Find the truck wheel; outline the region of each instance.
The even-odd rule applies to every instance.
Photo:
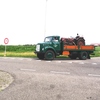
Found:
[[[37,53],[37,57],[42,60],[43,58],[44,60],[44,54],[40,53]]]
[[[80,51],[79,58],[81,60],[86,60],[88,57],[88,53],[86,51],[82,51],[81,53]]]
[[[55,58],[55,54],[52,50],[48,50],[48,52],[47,50],[44,56],[46,60],[53,60]]]

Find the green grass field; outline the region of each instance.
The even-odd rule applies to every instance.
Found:
[[[95,47],[95,48],[94,54],[96,55],[90,55],[93,57],[100,57],[100,45],[99,47]]]
[[[6,54],[5,51],[5,46],[4,45],[0,45],[0,56],[2,57],[6,56],[7,57],[36,57],[36,55],[34,53],[35,49],[35,45],[16,45],[18,46],[12,45],[7,45],[6,48]]]
[[[12,46],[8,46],[6,47],[7,51],[6,49],[6,55],[5,52],[5,46],[1,45],[0,48],[0,56],[2,57],[6,56],[7,57],[31,57],[29,58],[34,57],[36,57],[36,54],[34,54],[35,48],[35,46],[33,45],[26,45]],[[100,57],[100,47],[95,47],[95,52],[94,50],[95,55],[91,55],[91,57]],[[67,57],[65,56],[59,56],[62,57]]]

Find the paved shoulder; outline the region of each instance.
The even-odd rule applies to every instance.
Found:
[[[8,73],[0,70],[0,91],[3,90],[9,86],[13,81],[14,80],[12,76]]]

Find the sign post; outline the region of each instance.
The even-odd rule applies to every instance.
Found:
[[[5,51],[4,56],[6,56],[6,44],[8,44],[9,40],[10,39],[6,38],[4,39],[5,47]]]

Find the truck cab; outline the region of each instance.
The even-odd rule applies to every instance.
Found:
[[[36,45],[36,49],[35,53],[36,53],[38,58],[41,59],[51,59],[51,60],[55,58],[56,56],[60,54],[61,50],[60,36],[48,36],[47,38],[46,36],[43,43],[39,43]]]
[[[58,36],[48,36],[50,37],[46,37],[44,40],[45,46],[47,45],[48,47],[46,48],[51,49],[49,48],[56,50],[54,51],[59,51],[60,49],[60,37]]]

